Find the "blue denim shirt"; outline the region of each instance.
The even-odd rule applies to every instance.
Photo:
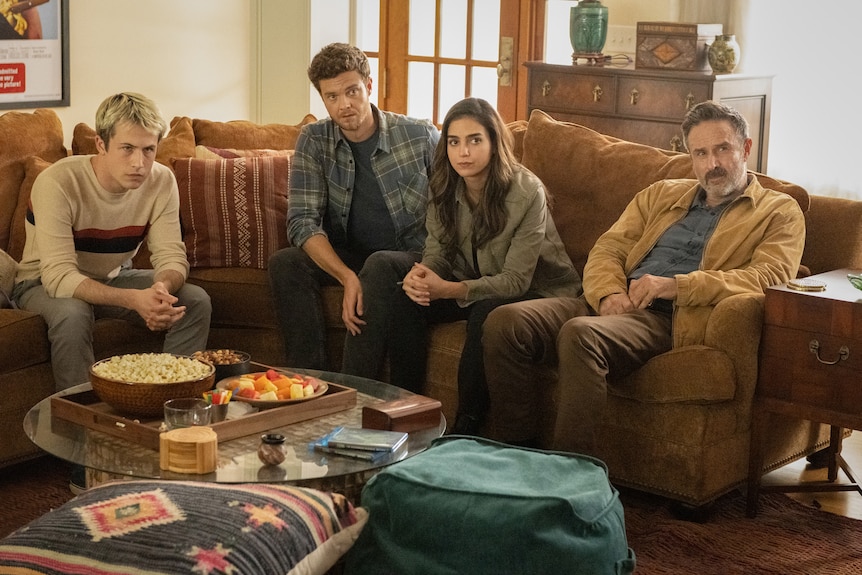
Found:
[[[346,242],[355,174],[355,167],[350,147],[339,127],[329,118],[302,127],[291,166],[287,231],[292,246],[302,246],[313,234],[325,234],[333,246],[350,249]],[[377,115],[379,136],[377,148],[372,157],[372,165],[395,229],[394,249],[405,251],[421,251],[426,236],[425,220],[430,172],[435,148],[440,137],[437,128],[429,122],[384,111],[372,106],[373,112]]]

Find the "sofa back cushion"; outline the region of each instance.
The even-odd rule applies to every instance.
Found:
[[[542,111],[534,110],[531,115],[524,138],[522,163],[542,180],[553,199],[553,215],[557,228],[578,271],[582,273],[589,252],[595,242],[617,219],[634,195],[651,184],[662,179],[695,177],[690,156],[686,153],[673,152],[604,135],[580,125],[558,121]],[[791,194],[804,211],[808,210],[810,200],[806,191],[797,185],[756,174],[763,187]]]
[[[64,146],[64,136],[61,122],[55,111],[48,109],[38,109],[31,113],[9,112],[0,115],[0,249],[9,251],[14,216],[19,200],[21,185],[25,176],[25,160],[31,156],[38,156],[51,163],[65,156],[69,153]]]
[[[10,230],[8,253],[19,262],[23,253],[26,238],[25,220],[34,181],[42,171],[51,165],[51,163],[37,156],[33,156],[21,161],[24,168],[24,177],[20,187],[19,200],[14,212]]]
[[[308,114],[297,125],[277,124],[258,124],[244,120],[237,120],[225,122],[219,122],[201,119],[192,120],[195,139],[197,145],[237,149],[258,149],[291,150],[295,148],[295,144],[302,126],[317,121],[315,116]]]
[[[171,121],[169,133],[158,143],[156,161],[170,167],[172,158],[185,158],[194,156],[195,141],[190,117],[176,117]],[[85,123],[78,123],[73,130],[72,153],[76,155],[97,154],[97,150],[95,141],[96,131]]]

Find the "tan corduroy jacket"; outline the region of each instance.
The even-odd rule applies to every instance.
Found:
[[[678,293],[674,308],[674,347],[702,344],[709,314],[718,302],[731,295],[745,293],[763,293],[766,287],[787,281],[796,275],[804,248],[805,234],[804,216],[798,204],[791,196],[763,188],[752,174],[751,181],[744,193],[733,201],[721,216],[712,235],[705,246],[699,271],[675,276]],[[613,293],[626,293],[628,274],[637,266],[667,229],[685,216],[699,189],[696,179],[658,181],[637,194],[614,225],[599,238],[589,254],[584,273],[584,293],[589,305],[597,310],[601,299]]]

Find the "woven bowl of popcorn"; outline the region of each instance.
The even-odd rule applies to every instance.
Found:
[[[90,369],[90,380],[94,391],[100,400],[122,413],[145,417],[162,417],[164,401],[185,397],[200,397],[204,392],[213,388],[215,380],[215,367],[211,364],[191,357],[166,353],[144,353],[114,356],[94,363]]]

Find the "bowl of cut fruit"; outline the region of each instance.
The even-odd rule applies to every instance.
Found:
[[[231,400],[248,403],[256,407],[263,409],[310,400],[324,395],[328,389],[328,384],[320,379],[308,375],[273,369],[262,372],[253,372],[223,379],[216,384],[216,388],[221,389],[231,390]]]

